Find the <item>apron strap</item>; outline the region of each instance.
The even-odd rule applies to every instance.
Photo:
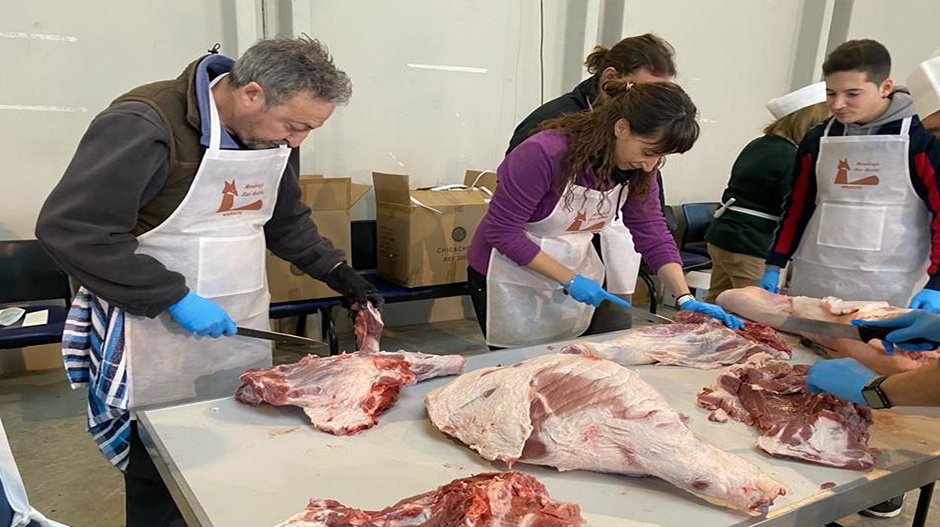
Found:
[[[905,118],[902,122],[901,128],[900,135],[909,135],[909,132],[913,116],[910,116]]]
[[[624,182],[619,185],[619,190],[617,196],[617,200],[615,204],[616,209],[615,211],[614,222],[620,221],[620,212],[624,204],[623,197],[623,193],[628,183]]]
[[[733,206],[729,206],[728,209],[729,210],[765,219],[775,221],[779,221],[781,217],[759,211],[742,207]]]
[[[736,201],[736,199],[732,197],[713,213],[713,218],[718,219],[728,210],[764,219],[775,221],[779,221],[780,217],[763,212],[743,207],[732,206]]]
[[[210,127],[210,133],[209,150],[220,150],[221,138],[221,127],[219,115],[212,91],[212,87],[220,81],[220,80],[229,73],[225,73],[218,76],[210,83],[208,92],[209,92]]]
[[[716,219],[720,218],[726,211],[730,207],[736,202],[736,198],[731,197],[727,202],[721,204],[721,205],[713,214],[713,218]]]
[[[827,124],[825,128],[823,136],[825,136],[824,137],[829,135],[832,124],[836,121],[835,117],[832,117]]]

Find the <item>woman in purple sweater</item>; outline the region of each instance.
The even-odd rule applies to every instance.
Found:
[[[490,347],[511,347],[551,342],[580,336],[589,325],[594,309],[605,300],[624,305],[630,305],[599,285],[605,282],[616,293],[625,279],[617,273],[618,253],[629,242],[624,225],[632,232],[634,246],[669,289],[679,294],[679,309],[699,311],[722,319],[730,327],[743,327],[742,322],[715,305],[698,301],[691,295],[683,274],[679,254],[660,209],[656,177],[663,155],[688,151],[699,135],[695,105],[678,85],[671,83],[635,84],[613,79],[603,86],[611,99],[590,112],[569,114],[544,124],[541,130],[513,150],[498,167],[498,188],[472,242],[468,257],[472,301]],[[600,260],[591,242],[594,233],[600,231],[607,269]]]

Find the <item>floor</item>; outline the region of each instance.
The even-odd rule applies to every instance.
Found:
[[[0,379],[0,415],[33,506],[51,518],[74,527],[123,527],[124,504],[123,477],[99,455],[91,438],[85,431],[85,410],[84,391],[70,389],[61,371],[48,371]],[[471,319],[389,329],[382,335],[385,348],[469,354],[486,352],[476,321]],[[910,525],[916,502],[916,491],[908,495],[902,515],[894,519],[876,520],[854,515],[839,521],[845,527],[897,527]],[[278,349],[274,357],[277,363],[294,362],[303,352],[295,349]],[[940,525],[940,490],[934,496],[929,525]],[[341,340],[341,348],[350,349],[351,339],[350,335]]]

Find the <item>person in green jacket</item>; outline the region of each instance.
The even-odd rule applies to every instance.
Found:
[[[820,81],[768,102],[767,107],[776,120],[766,127],[762,136],[752,141],[741,151],[732,168],[730,180],[722,196],[722,206],[715,214],[715,219],[706,233],[707,248],[713,264],[709,293],[706,302],[714,302],[720,293],[728,289],[757,285],[763,276],[766,255],[770,247],[785,198],[790,189],[791,175],[798,144],[808,130],[828,116],[828,110],[825,104],[825,85]]]

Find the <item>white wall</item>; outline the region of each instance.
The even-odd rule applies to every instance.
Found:
[[[404,0],[395,2],[302,0],[304,12],[294,6],[295,33],[306,32],[328,43],[337,65],[351,76],[354,94],[348,107],[340,108],[324,128],[314,132],[302,150],[302,171],[308,173],[352,176],[356,181],[371,184],[371,171],[411,174],[414,187],[460,182],[466,168],[493,169],[500,163],[515,125],[539,104],[539,2],[507,2],[503,0],[480,0],[469,2],[431,2],[423,0]],[[568,0],[545,1],[545,100],[570,89],[563,75]],[[374,217],[371,194],[354,211],[355,217]],[[472,72],[417,68],[408,64],[476,68]],[[581,57],[583,41],[572,46],[576,56]]]
[[[90,120],[113,99],[136,85],[177,76],[187,63],[202,54],[215,42],[222,42],[222,52],[235,53],[235,17],[226,0],[167,0],[155,2],[116,0],[100,0],[93,2],[65,2],[54,0],[0,0],[0,69],[4,78],[0,85],[0,161],[3,189],[0,193],[0,239],[32,238],[36,217],[45,197],[61,176]]]
[[[887,47],[892,57],[892,76],[896,83],[905,84],[907,77],[920,62],[930,57],[940,46],[940,3],[936,0],[907,0],[903,2],[883,0],[854,1],[848,35],[849,39],[869,38],[879,41]]]
[[[695,0],[625,0],[623,34],[630,35],[652,32],[666,39],[675,47],[678,72],[677,82],[687,91],[699,109],[702,133],[694,148],[686,154],[669,156],[663,172],[667,204],[699,201],[718,201],[730,174],[731,167],[740,150],[751,140],[759,136],[771,117],[763,106],[767,101],[788,91],[803,2],[791,0],[728,0],[720,2],[702,2]]]
[[[266,0],[267,29],[290,35],[302,30],[329,43],[339,65],[353,77],[354,99],[304,146],[303,171],[352,176],[359,182],[370,183],[372,170],[410,172],[419,186],[458,181],[466,168],[494,168],[499,162],[515,124],[539,103],[539,3],[472,0],[457,3],[404,0],[394,2],[307,0]],[[201,0],[63,2],[52,0],[0,0],[0,67],[6,81],[0,84],[0,155],[4,188],[0,195],[0,238],[30,238],[41,202],[63,172],[88,122],[112,99],[134,85],[176,75],[186,63],[218,40],[224,53],[235,56],[261,24],[244,19],[245,12],[260,16],[260,0]],[[737,154],[770,118],[762,104],[789,89],[804,2],[800,0],[726,0],[719,2],[679,0],[545,0],[545,100],[558,96],[586,75],[580,63],[598,29],[595,25],[601,10],[623,11],[622,36],[652,31],[670,40],[678,51],[679,79],[699,106],[703,122],[703,137],[690,154],[671,158],[665,171],[668,202],[716,200]],[[893,54],[895,79],[903,82],[910,70],[940,45],[933,27],[940,18],[940,2],[933,0],[866,0],[852,2],[847,38],[871,37],[884,42]],[[485,73],[415,69],[407,63],[482,68]],[[354,211],[356,218],[375,217],[370,195]]]

